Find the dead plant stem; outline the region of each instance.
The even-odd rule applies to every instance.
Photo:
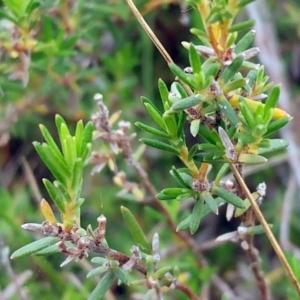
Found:
[[[249,200],[251,204],[251,206],[256,215],[256,216],[263,227],[268,238],[275,252],[282,264],[282,265],[286,272],[291,282],[294,286],[296,290],[300,297],[300,285],[283,252],[264,217],[258,205],[254,199],[253,198],[248,188],[236,167],[232,162],[231,164],[231,169],[233,172],[241,188]]]

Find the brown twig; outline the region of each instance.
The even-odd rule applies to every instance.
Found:
[[[256,216],[263,227],[266,234],[275,252],[282,264],[282,265],[286,272],[291,282],[294,286],[300,297],[300,285],[283,252],[272,232],[261,211],[258,205],[254,199],[243,179],[240,175],[235,165],[236,164],[231,163],[230,166],[240,186],[244,192],[251,204],[251,207],[255,213]]]

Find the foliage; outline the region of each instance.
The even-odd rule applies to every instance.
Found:
[[[255,36],[252,20],[233,22],[241,9],[252,1],[224,1],[192,0],[186,1],[196,14],[198,27],[190,30],[200,43],[182,42],[186,54],[185,69],[169,61],[169,67],[176,79],[170,84],[159,78],[158,87],[161,103],[153,101],[143,96],[141,100],[148,117],[134,123],[143,132],[140,141],[163,155],[174,156],[174,165],[170,171],[170,178],[162,181],[163,189],[157,193],[151,176],[156,170],[146,171],[143,159],[145,147],[135,147],[129,122],[119,121],[120,113],[111,114],[102,100],[117,94],[127,100],[138,78],[126,79],[126,75],[137,62],[131,55],[134,47],[126,45],[112,58],[104,55],[102,67],[116,79],[116,87],[98,74],[98,63],[93,60],[88,70],[76,66],[77,60],[93,56],[94,46],[85,42],[98,43],[92,36],[100,28],[84,19],[86,9],[103,13],[103,20],[114,13],[110,5],[79,2],[71,5],[66,1],[60,1],[57,8],[50,2],[6,0],[0,14],[12,23],[17,33],[18,41],[15,45],[6,30],[5,56],[15,59],[10,78],[4,77],[0,83],[12,101],[20,101],[23,92],[34,93],[34,86],[29,85],[35,81],[42,87],[37,94],[58,99],[66,99],[66,91],[75,93],[78,99],[95,94],[94,99],[99,110],[85,126],[79,120],[72,135],[72,127],[57,113],[55,120],[57,135],[44,125],[39,125],[45,143],[33,142],[35,149],[55,180],[43,179],[44,186],[54,205],[42,198],[40,205],[44,221],[29,211],[22,228],[45,236],[30,243],[28,238],[23,239],[19,249],[10,256],[15,259],[31,254],[41,264],[40,256],[63,254],[67,256],[60,266],[63,267],[73,261],[89,260],[95,265],[85,274],[87,278],[80,295],[70,287],[60,291],[66,299],[101,299],[117,283],[127,287],[124,293],[130,298],[135,291],[145,294],[144,299],[187,299],[201,299],[210,283],[217,289],[212,293],[218,299],[239,299],[240,295],[229,288],[224,289],[218,266],[224,267],[226,261],[221,248],[217,263],[211,263],[190,234],[198,234],[200,226],[209,218],[221,219],[226,205],[226,220],[234,220],[235,230],[219,235],[214,243],[236,242],[249,258],[261,299],[268,299],[270,292],[261,264],[261,257],[254,245],[254,236],[266,232],[266,224],[259,225],[256,221],[254,202],[261,204],[266,192],[266,184],[260,183],[254,192],[248,193],[235,173],[233,180],[224,180],[230,169],[243,177],[245,165],[264,164],[271,155],[286,148],[289,143],[283,139],[274,138],[274,134],[292,119],[287,112],[277,107],[281,88],[269,82],[263,67],[248,61],[259,53],[259,49],[250,46]],[[125,226],[118,228],[118,232],[110,232],[110,218],[104,217],[102,207],[91,207],[91,200],[84,201],[83,195],[85,176],[83,170],[86,164],[94,165],[92,173],[99,173],[107,165],[113,174],[113,182],[122,189],[117,195],[122,199],[121,212],[116,212],[112,199],[109,204],[118,216],[122,214]],[[59,271],[43,266],[43,271],[59,286]],[[120,19],[129,18],[124,3],[116,1]],[[94,220],[88,219],[83,210],[88,206],[97,220],[96,228],[90,225]],[[298,279],[299,271],[296,257],[289,257],[290,264]],[[291,299],[297,298],[297,293],[289,282],[288,292]],[[10,223],[8,205],[0,213]],[[55,18],[52,7],[68,14]],[[125,239],[125,247],[118,238],[129,233],[133,240]],[[172,251],[171,243],[176,254],[163,254],[165,249]],[[141,227],[154,228],[148,235]],[[100,187],[103,193],[111,193],[107,187]],[[12,86],[11,78],[22,80]],[[142,216],[138,208],[147,205]],[[100,81],[102,95],[96,93]],[[9,196],[3,193],[6,204],[10,201]],[[127,165],[127,173],[123,173],[124,161]],[[124,254],[130,245],[131,255]],[[96,285],[92,285],[90,279],[95,279]],[[62,219],[57,221],[57,212]],[[46,69],[47,76],[41,76]],[[144,220],[144,213],[150,220]],[[116,64],[121,67],[114,71]],[[15,232],[20,232],[16,225]]]

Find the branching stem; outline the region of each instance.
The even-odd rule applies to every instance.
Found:
[[[300,285],[283,252],[264,217],[258,205],[252,196],[248,188],[236,167],[232,162],[230,165],[235,177],[246,196],[249,200],[252,208],[256,215],[256,216],[263,227],[268,238],[273,248],[288,276],[291,282],[294,286],[300,297]]]

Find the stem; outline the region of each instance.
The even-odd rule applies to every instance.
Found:
[[[173,63],[174,63],[172,59],[161,43],[156,36],[152,30],[142,16],[136,7],[132,0],[126,0],[127,3],[131,10],[135,16],[137,20],[141,25],[152,41],[161,54],[168,64]]]
[[[285,270],[289,279],[294,286],[299,296],[300,296],[300,285],[283,252],[264,217],[258,205],[252,196],[250,192],[243,179],[239,173],[235,165],[231,162],[230,166],[241,188],[250,202],[251,206],[255,213],[259,221],[263,227],[268,238],[283,267]]]

